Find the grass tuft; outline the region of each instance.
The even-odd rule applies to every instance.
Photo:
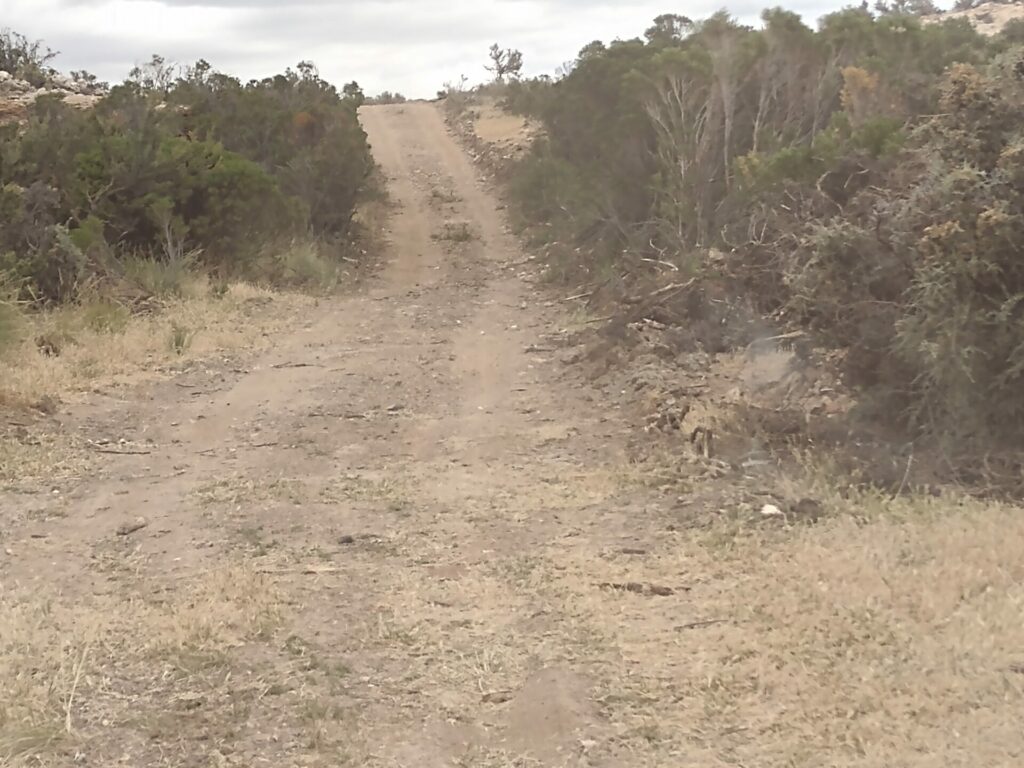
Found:
[[[123,265],[125,279],[148,295],[162,299],[198,297],[205,291],[206,277],[197,270],[194,256],[171,260],[159,260],[151,257],[139,256],[124,260]]]
[[[186,352],[191,345],[196,331],[174,320],[171,325],[171,329],[168,338],[168,347],[174,354],[180,357]]]
[[[22,340],[25,328],[24,320],[18,307],[12,302],[0,300],[0,356],[4,355],[16,347]]]
[[[311,240],[295,241],[284,248],[276,248],[268,251],[256,261],[254,266],[249,270],[254,279],[274,285],[316,293],[325,293],[337,288],[344,278],[343,263],[339,254],[333,252],[329,246]]]

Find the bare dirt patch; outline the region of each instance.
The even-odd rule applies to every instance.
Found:
[[[237,283],[215,297],[204,288],[193,297],[166,300],[154,311],[133,317],[125,307],[104,304],[65,308],[21,318],[20,343],[6,350],[0,361],[0,404],[6,405],[6,416],[0,423],[0,485],[13,486],[84,471],[94,453],[139,450],[138,446],[123,445],[98,434],[76,434],[64,428],[71,410],[96,394],[128,393],[195,368],[208,367],[211,361],[229,369],[236,354],[265,349],[303,313],[311,310],[317,300],[300,294],[280,293]],[[94,321],[99,307],[103,318],[117,318],[116,327]]]
[[[522,153],[530,147],[541,129],[534,121],[522,116],[512,114],[502,109],[492,101],[487,100],[476,109],[474,124],[474,132],[483,141],[513,153]]]

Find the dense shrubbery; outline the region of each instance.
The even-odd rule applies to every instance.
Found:
[[[923,123],[911,137],[912,148],[882,186],[864,189],[843,214],[819,224],[786,262],[788,284],[798,296],[826,296],[836,307],[832,315],[822,314],[820,303],[804,319],[858,352],[856,362],[868,381],[893,391],[914,421],[922,426],[980,434],[995,431],[1013,435],[1024,419],[1024,265],[1020,250],[1024,232],[1024,51],[1003,55],[983,69],[957,64],[945,78],[937,115]]]
[[[518,84],[506,95],[508,107],[542,119],[546,136],[517,170],[511,187],[522,221],[534,234],[588,255],[583,271],[612,259],[629,269],[629,255],[657,255],[746,291],[763,311],[811,330],[824,340],[847,348],[855,379],[919,425],[967,434],[1024,425],[1024,402],[1019,395],[1024,368],[1024,273],[1017,250],[1024,234],[1024,200],[1020,169],[1024,153],[1023,53],[1013,48],[1020,35],[1013,25],[997,39],[982,38],[963,20],[926,25],[909,13],[852,8],[825,17],[816,32],[780,8],[766,11],[759,31],[740,26],[721,13],[697,24],[678,16],[661,16],[643,40],[588,45],[569,74],[558,80]],[[712,268],[699,257],[711,248],[727,253]]]
[[[356,204],[372,166],[365,135],[355,113],[362,98],[341,95],[307,63],[274,78],[246,83],[216,72],[203,62],[180,72],[156,57],[89,110],[70,108],[57,97],[42,97],[33,105],[27,124],[0,128],[0,270],[20,282],[23,298],[39,301],[71,300],[85,283],[121,274],[125,257],[169,262],[189,258],[213,272],[243,274],[262,262],[267,247],[303,238],[334,242],[348,236]]]
[[[826,17],[817,33],[806,27],[795,14],[778,9],[765,12],[762,31],[739,26],[722,13],[695,24],[681,17],[663,16],[647,34],[647,40],[588,45],[580,54],[571,73],[556,83],[518,83],[507,99],[511,107],[543,119],[549,141],[537,151],[570,163],[592,196],[562,213],[586,230],[596,222],[600,241],[616,248],[632,239],[681,249],[715,243],[751,200],[760,201],[766,190],[788,182],[814,182],[826,172],[864,163],[899,148],[906,119],[935,110],[942,71],[952,62],[984,60],[992,46],[964,21],[925,26],[911,16],[889,15],[877,19],[865,10],[852,9]]]

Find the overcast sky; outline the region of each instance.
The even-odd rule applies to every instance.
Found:
[[[692,0],[684,7],[667,0],[391,0],[51,0],[0,0],[0,25],[45,42],[61,54],[55,65],[61,70],[86,69],[109,81],[121,80],[132,66],[157,53],[182,64],[205,58],[218,69],[247,79],[276,73],[301,60],[314,60],[325,78],[339,84],[355,79],[371,94],[387,89],[415,97],[432,97],[445,81],[456,81],[463,73],[474,83],[487,77],[483,65],[491,42],[522,49],[528,74],[550,73],[590,41],[637,37],[660,12],[681,12],[696,20],[721,8],[721,0]],[[849,3],[839,0],[794,0],[783,5],[802,14],[811,24],[821,15]],[[775,4],[771,0],[735,0],[728,8],[741,19],[754,24],[762,6]]]

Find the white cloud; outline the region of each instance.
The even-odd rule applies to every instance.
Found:
[[[219,69],[246,79],[275,73],[302,60],[314,60],[324,77],[338,84],[355,79],[369,92],[397,90],[412,96],[431,96],[446,81],[464,74],[472,81],[483,80],[487,47],[495,42],[522,50],[529,73],[550,72],[573,56],[588,41],[638,37],[657,14],[674,10],[671,3],[646,0],[444,0],[372,0],[356,2],[344,0],[3,0],[2,24],[61,51],[57,64],[61,69],[87,69],[108,80],[121,80],[131,67],[155,53],[185,64],[204,57]],[[833,0],[799,0],[788,5],[811,21],[842,4]],[[763,5],[752,0],[739,0],[730,7],[734,15],[753,24]],[[720,7],[720,0],[691,0],[684,12],[695,19],[711,14]]]

